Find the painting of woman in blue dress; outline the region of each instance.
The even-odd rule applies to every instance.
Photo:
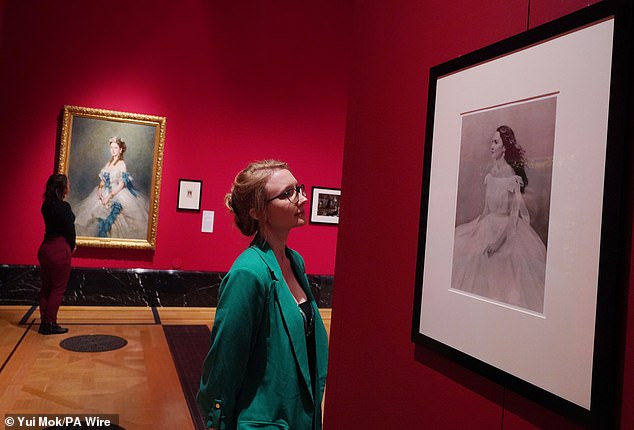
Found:
[[[147,235],[148,225],[149,203],[148,198],[139,190],[135,188],[133,178],[128,170],[124,157],[127,147],[125,142],[121,137],[113,136],[108,141],[111,157],[98,174],[98,184],[94,189],[77,207],[77,216],[75,222],[77,234],[81,236],[108,238],[145,239]]]

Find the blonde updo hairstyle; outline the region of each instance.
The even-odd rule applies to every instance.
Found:
[[[289,170],[287,163],[277,160],[263,160],[250,163],[247,167],[237,174],[231,187],[231,191],[225,197],[225,204],[234,216],[234,222],[243,235],[248,236],[252,236],[259,232],[259,221],[251,216],[251,209],[254,209],[261,219],[265,219],[265,211],[268,198],[265,187],[268,180],[275,171],[283,169]]]

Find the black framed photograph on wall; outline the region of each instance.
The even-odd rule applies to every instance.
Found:
[[[199,212],[201,207],[202,185],[202,180],[183,179],[179,179],[178,190],[177,210],[182,211],[192,211]]]
[[[314,186],[312,187],[311,202],[310,222],[316,224],[337,225],[339,222],[339,214],[341,189]]]
[[[412,336],[413,341],[435,348],[455,360],[540,403],[551,406],[583,422],[606,423],[614,397],[607,380],[614,380],[615,357],[613,316],[616,291],[624,285],[619,259],[610,258],[614,248],[623,250],[625,193],[620,191],[627,166],[618,120],[612,111],[619,93],[613,85],[615,18],[610,6],[597,5],[430,69],[430,76]]]

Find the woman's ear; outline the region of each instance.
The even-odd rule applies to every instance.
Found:
[[[256,220],[259,220],[259,217],[255,208],[251,208],[249,211],[249,213],[250,217]]]

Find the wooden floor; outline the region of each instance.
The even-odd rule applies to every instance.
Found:
[[[9,414],[119,414],[119,425],[127,430],[158,429],[194,430],[194,427],[165,336],[161,325],[206,325],[211,328],[215,312],[215,308],[88,307],[61,307],[58,316],[58,324],[71,329],[67,334],[43,336],[37,333],[39,326],[39,311],[29,314],[30,306],[0,306],[0,417]],[[103,334],[123,337],[129,342],[123,349],[99,353],[78,353],[62,349],[59,344],[64,338],[83,334]],[[330,326],[330,310],[325,308],[321,311],[328,333]]]

